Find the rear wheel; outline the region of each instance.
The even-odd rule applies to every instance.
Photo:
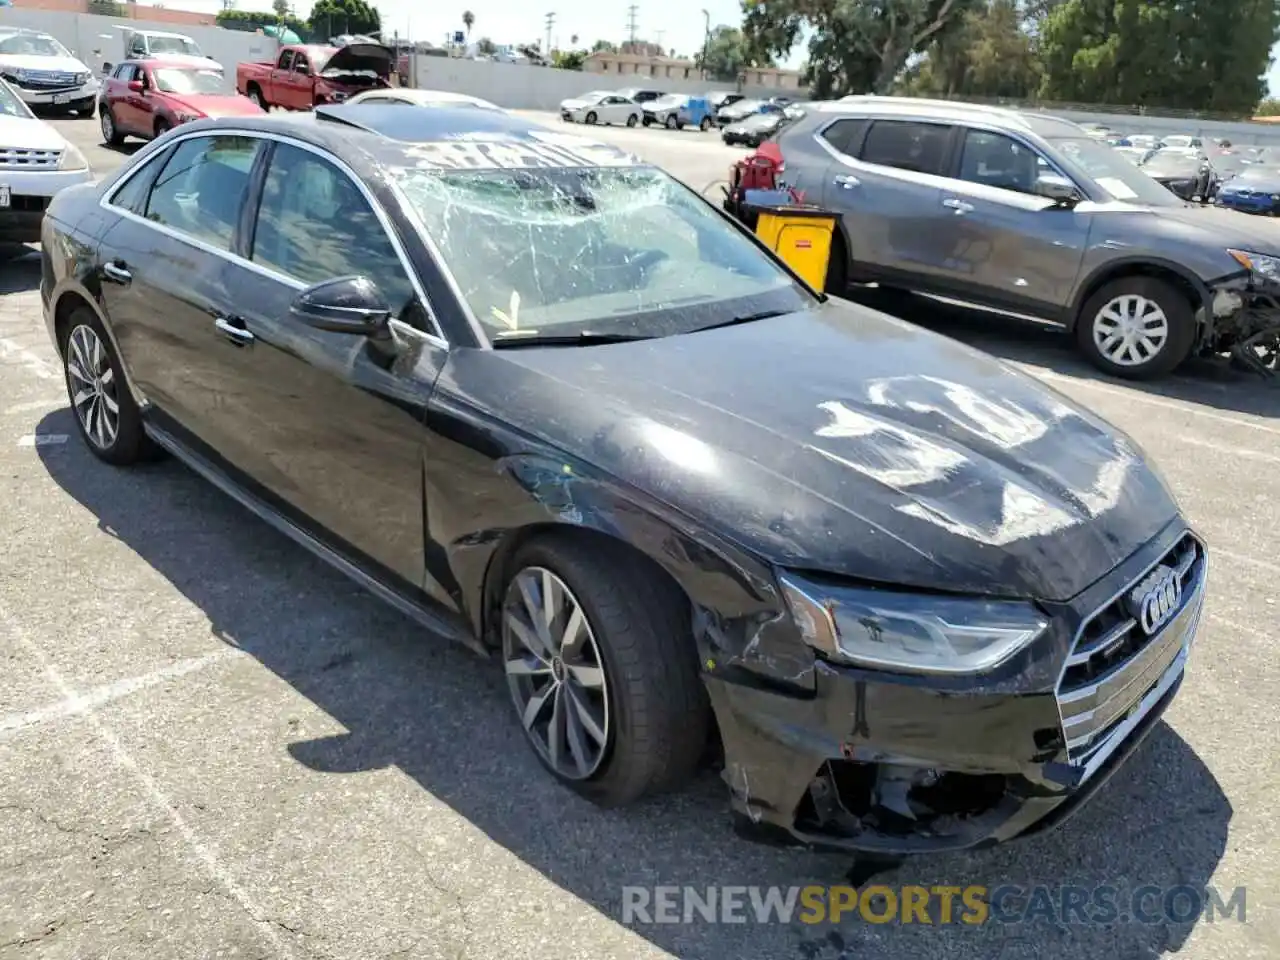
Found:
[[[254,85],[248,88],[248,96],[259,108],[265,112],[269,108],[260,89]]]
[[[1119,278],[1106,284],[1085,303],[1077,320],[1075,330],[1077,342],[1085,356],[1102,371],[1123,378],[1141,380],[1168,374],[1185,361],[1193,349],[1196,332],[1195,310],[1188,296],[1168,281],[1153,277],[1133,276]]]
[[[601,806],[619,806],[682,784],[693,775],[706,743],[711,711],[698,672],[686,603],[676,587],[660,574],[611,546],[558,538],[534,541],[517,553],[505,589],[501,621],[504,665],[511,697],[525,735],[542,764],[560,781]]]
[[[89,307],[78,307],[70,316],[61,345],[66,386],[80,436],[95,456],[108,463],[123,466],[155,457],[157,449],[145,435],[140,414],[125,384],[121,365],[97,316]]]

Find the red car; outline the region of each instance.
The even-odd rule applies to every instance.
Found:
[[[98,105],[98,110],[103,139],[108,145],[119,146],[129,136],[151,139],[182,123],[209,117],[259,115],[264,112],[256,103],[228,88],[224,75],[219,68],[148,59],[122,61],[104,82]]]

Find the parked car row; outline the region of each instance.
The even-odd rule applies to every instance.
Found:
[[[665,92],[653,89],[629,88],[615,91],[596,90],[562,101],[559,112],[563,121],[590,124],[613,124],[629,126],[660,127],[673,130],[695,127],[705,132],[720,127],[724,143],[756,146],[775,133],[786,123],[804,114],[802,107],[789,98],[780,96],[767,99],[748,99],[741,94],[719,91],[701,95]]]

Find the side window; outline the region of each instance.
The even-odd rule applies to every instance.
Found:
[[[297,53],[294,58],[293,63],[293,68],[294,72],[298,73],[307,74],[309,67],[309,62],[307,56],[301,53]]]
[[[864,141],[861,159],[865,162],[919,173],[943,174],[946,150],[951,128],[946,125],[903,121],[878,121],[872,123]]]
[[[826,128],[819,136],[839,152],[851,157],[858,156],[864,135],[868,126],[868,121],[861,119],[843,119],[837,121]]]
[[[981,185],[1031,194],[1035,192],[1035,184],[1042,170],[1049,167],[1034,150],[1003,134],[969,129],[965,136],[960,165],[960,179]]]
[[[292,49],[286,49],[281,53],[278,61],[277,68],[281,70],[289,70],[293,64],[294,52]]]
[[[151,191],[145,214],[147,219],[174,229],[222,249],[229,250],[239,216],[246,200],[251,170],[262,141],[251,137],[229,136],[194,137],[179,144],[161,171]]]
[[[110,204],[140,216],[144,215],[149,191],[159,161],[153,159],[147,162],[130,177],[111,197]]]
[[[303,149],[281,143],[275,149],[263,189],[251,257],[253,261],[309,285],[344,275],[364,275],[377,284],[398,318],[410,323],[410,308],[415,302],[415,291],[386,232],[365,197],[350,177],[325,159]]]

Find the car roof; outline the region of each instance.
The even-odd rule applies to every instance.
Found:
[[[1051,114],[938,99],[865,95],[851,95],[836,101],[815,102],[812,111],[820,116],[847,114],[871,118],[932,120],[958,124],[975,122],[1046,136],[1068,136],[1081,134],[1085,130],[1079,125]]]
[[[367,91],[372,94],[398,97],[408,102],[427,103],[438,105],[450,103],[480,105],[491,108],[498,109],[497,105],[478,97],[454,92],[430,89],[407,87],[395,87],[395,88]]]
[[[325,150],[350,163],[357,154],[383,168],[465,169],[478,170],[549,168],[648,166],[642,159],[614,146],[579,135],[544,127],[506,112],[475,109],[466,105],[407,111],[403,105],[373,104],[324,105],[309,112],[286,112],[255,116],[198,120],[182,126],[183,132],[214,132],[230,128],[266,134],[284,133]]]

